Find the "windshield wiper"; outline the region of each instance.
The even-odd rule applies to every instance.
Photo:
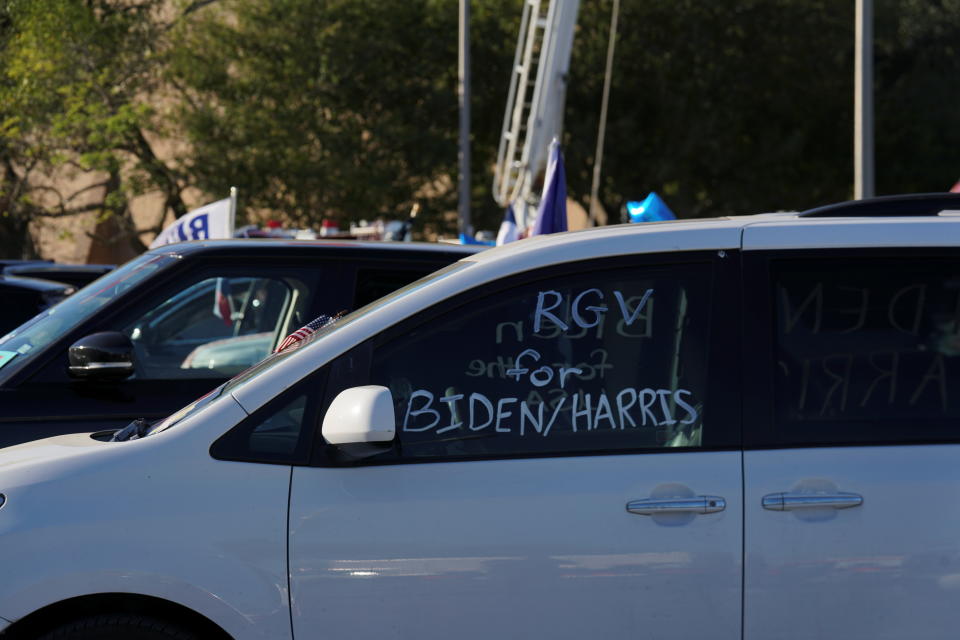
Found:
[[[122,429],[113,434],[109,441],[114,442],[119,442],[138,439],[146,435],[150,425],[144,418],[137,418]]]

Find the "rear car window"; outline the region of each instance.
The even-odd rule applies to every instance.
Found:
[[[775,413],[776,424],[782,440],[791,443],[837,443],[960,440],[960,401],[952,390],[960,380],[960,269],[952,259],[874,258],[784,261],[774,262]]]

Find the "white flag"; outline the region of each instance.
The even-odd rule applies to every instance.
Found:
[[[496,239],[496,245],[500,246],[519,239],[519,234],[514,213],[512,202],[507,208]]]
[[[231,198],[226,198],[203,206],[181,217],[161,232],[151,244],[151,248],[182,241],[232,237],[232,212]]]

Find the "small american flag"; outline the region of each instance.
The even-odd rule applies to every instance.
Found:
[[[321,328],[334,321],[338,316],[321,315],[304,326],[287,336],[276,349],[275,353],[281,352],[295,344],[301,342]]]

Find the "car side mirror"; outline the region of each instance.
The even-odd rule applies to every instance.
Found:
[[[71,376],[87,380],[100,381],[116,381],[125,379],[133,373],[133,344],[127,336],[118,332],[109,331],[91,334],[75,342],[68,350],[68,370]]]
[[[375,385],[366,385],[346,389],[336,396],[327,411],[322,424],[322,434],[328,443],[335,446],[350,458],[357,459],[371,456],[389,450],[395,437],[395,415],[392,395],[386,387]]]

